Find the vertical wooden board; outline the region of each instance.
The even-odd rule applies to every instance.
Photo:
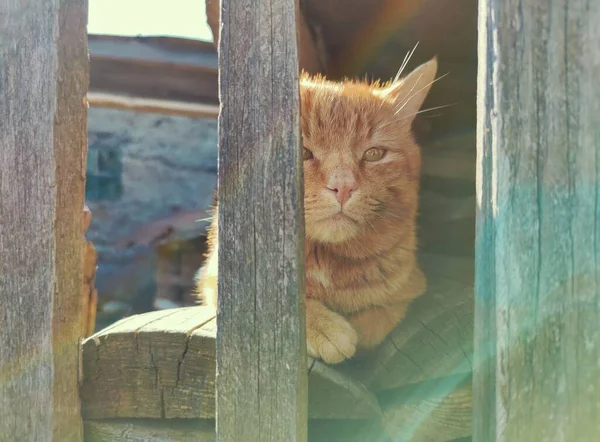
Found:
[[[219,51],[221,112],[219,119],[219,291],[217,353],[217,433],[219,442],[306,441],[307,391],[304,303],[304,262],[303,185],[299,117],[298,65],[295,17],[297,6],[294,0],[223,0],[222,5],[222,25]]]
[[[83,239],[81,231],[85,181],[87,61],[87,1],[3,0],[0,4],[0,373],[0,436],[10,435],[11,440],[49,440],[72,441],[82,440],[82,427],[78,394],[79,342],[83,334],[82,313]]]
[[[496,343],[496,302],[495,291],[487,288],[495,286],[495,271],[493,205],[492,195],[494,186],[491,178],[494,165],[491,132],[491,112],[486,111],[494,106],[493,61],[493,52],[494,43],[491,32],[485,24],[492,21],[492,9],[488,5],[490,0],[479,0],[478,27],[479,31],[478,46],[477,144],[476,197],[475,286],[473,377],[473,434],[476,441],[489,442],[495,440],[496,426],[496,396],[494,387],[496,382],[496,361],[493,355]]]
[[[596,86],[600,67],[600,3],[583,0],[536,0],[528,2],[484,0],[480,10],[480,54],[478,153],[478,201],[476,309],[476,351],[474,381],[474,441],[588,441],[600,433],[600,333],[598,327],[600,316],[599,256],[600,218],[598,199],[599,183],[598,143],[600,139],[600,89]]]
[[[88,312],[83,310],[84,304],[82,296],[84,255],[83,245],[86,241],[81,233],[82,209],[85,204],[85,177],[87,157],[87,94],[89,82],[89,63],[87,33],[88,11],[88,0],[56,1],[59,6],[57,50],[58,62],[57,72],[56,109],[54,121],[54,138],[56,206],[55,213],[55,258],[57,279],[53,306],[52,341],[54,352],[54,441],[82,440],[83,436],[78,388],[79,388],[80,343],[85,336]]]
[[[325,73],[327,69],[327,57],[325,52],[325,48],[320,46],[318,40],[314,39],[308,23],[301,9],[296,16],[296,25],[298,32],[298,61],[300,69],[304,70],[312,74],[321,73]],[[205,9],[207,18],[207,22],[211,30],[213,37],[213,44],[219,49],[220,21],[221,4],[219,0],[206,0],[206,4]]]

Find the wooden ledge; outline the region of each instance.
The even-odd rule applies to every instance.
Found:
[[[175,419],[171,420],[120,420],[88,421],[84,423],[85,442],[172,442],[216,442],[215,421],[207,420]]]
[[[467,436],[471,433],[471,391],[470,384],[473,344],[473,260],[455,257],[422,254],[419,259],[428,278],[428,292],[411,306],[408,316],[381,346],[367,358],[354,360],[337,366],[331,366],[309,359],[309,416],[312,421],[350,419],[355,422],[378,421],[391,440],[402,440],[439,442]],[[174,419],[213,419],[215,415],[215,380],[216,320],[212,311],[204,307],[190,307],[149,313],[126,318],[89,338],[83,343],[83,382],[81,388],[83,415],[93,432],[114,431],[132,426],[141,433],[161,431],[144,427],[144,419],[164,419],[165,432]],[[107,425],[90,421],[99,419],[128,419],[120,424],[113,420]]]
[[[83,344],[83,383],[81,387],[84,419],[127,418],[215,418],[216,319],[211,309],[199,306],[154,312],[126,318],[88,338]],[[381,411],[374,395],[361,384],[318,361],[309,360],[309,417],[335,419],[366,419],[379,416]]]

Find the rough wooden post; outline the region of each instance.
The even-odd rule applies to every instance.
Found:
[[[294,0],[224,0],[222,4],[222,27],[219,51],[221,112],[219,118],[219,280],[217,380],[217,430],[219,442],[306,441],[306,371],[304,301],[304,241],[303,192],[299,116],[298,67]]]
[[[585,0],[481,0],[480,5],[478,168],[478,216],[476,257],[476,355],[474,379],[474,441],[589,441],[600,435],[600,243],[599,175],[600,129],[600,88],[598,82],[600,71],[600,2]]]
[[[82,215],[87,144],[86,99],[88,80],[87,36],[87,0],[54,1],[42,0],[0,0],[0,439],[48,441],[82,441],[82,428],[78,390],[79,342],[83,335],[82,296]]]

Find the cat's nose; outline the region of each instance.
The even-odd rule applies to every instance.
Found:
[[[345,181],[337,180],[332,180],[327,186],[328,189],[335,193],[336,198],[342,207],[350,198],[357,187],[355,180],[343,180]]]

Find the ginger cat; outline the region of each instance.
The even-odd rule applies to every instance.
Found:
[[[421,161],[420,149],[411,133],[411,125],[429,91],[437,70],[437,62],[435,58],[416,69],[405,78],[383,85],[355,81],[331,82],[320,76],[313,77],[303,74],[300,80],[301,124],[304,146],[305,218],[306,232],[305,246],[307,346],[308,354],[327,363],[338,363],[353,356],[357,351],[374,348],[394,329],[405,316],[409,303],[425,291],[426,280],[416,261],[416,222]],[[197,290],[205,305],[217,307],[217,213],[216,209],[209,233],[209,250],[206,262],[197,275]]]

